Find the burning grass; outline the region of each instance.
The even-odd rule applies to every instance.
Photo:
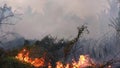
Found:
[[[92,60],[94,59],[92,59],[87,55],[80,55],[79,59],[77,60],[79,61],[75,61],[74,58],[71,63],[66,63],[63,61],[64,62],[60,61],[57,61],[55,67],[51,64],[53,63],[47,61],[47,64],[46,62],[46,58],[44,56],[40,58],[35,58],[30,56],[31,51],[28,50],[24,48],[21,50],[20,50],[18,54],[16,55],[18,56],[12,57],[6,57],[0,58],[0,68],[112,68],[112,64],[115,62],[116,62],[118,61],[111,60],[107,62],[104,64],[97,64],[97,63]]]
[[[34,66],[37,67],[43,67],[45,63],[43,62],[45,62],[44,58],[30,58],[29,56],[30,52],[28,50],[24,49],[23,50],[19,52],[17,56],[14,58],[21,60],[19,61],[23,61],[29,63]]]
[[[94,61],[91,60],[93,59],[91,59],[86,55],[80,55],[79,60],[78,62],[77,62],[73,60],[73,62],[72,63],[68,63],[64,65],[64,64],[59,61],[56,63],[56,68],[83,68],[90,67],[94,66]]]
[[[30,51],[24,48],[25,49],[21,50],[15,58],[23,62],[29,63],[35,67],[43,67],[47,66],[49,68],[53,68],[53,67],[49,61],[48,64],[45,64],[45,58],[44,57],[38,58],[33,58],[29,57],[30,52],[28,52]],[[56,62],[56,68],[81,68],[90,67],[94,67],[95,65],[94,61],[87,55],[80,55],[79,59],[80,60],[76,61],[73,59],[72,63],[63,64],[61,61]]]

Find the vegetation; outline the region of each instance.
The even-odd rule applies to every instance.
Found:
[[[1,58],[0,61],[0,68],[35,68],[33,66],[27,63],[23,62],[22,62],[18,60],[13,57],[4,57],[6,58]]]
[[[25,40],[24,46],[18,49],[6,50],[4,50],[1,46],[0,51],[0,68],[34,68],[36,67],[32,65],[32,64],[21,61],[15,58],[15,57],[19,52],[25,48],[26,49],[30,52],[29,57],[34,58],[40,58],[44,57],[45,61],[45,65],[46,64],[44,68],[47,68],[49,63],[51,63],[51,66],[54,68],[56,67],[56,62],[60,60],[61,60],[62,63],[65,64],[67,60],[69,55],[70,55],[71,51],[76,44],[78,41],[79,43],[79,39],[81,39],[82,35],[83,35],[85,30],[86,31],[89,33],[88,28],[87,30],[87,26],[83,25],[80,27],[78,27],[78,33],[76,37],[74,39],[70,40],[60,39],[58,40],[56,36],[55,38],[50,35],[46,36],[43,39],[39,40],[35,40],[31,45],[31,41],[27,40]],[[0,25],[4,24],[8,24],[11,25],[11,23],[4,23],[3,21],[7,19],[9,19],[9,17],[13,17],[14,15],[14,14],[9,6],[8,8],[6,4],[4,6],[0,8],[1,14],[0,21]],[[92,66],[86,67],[89,68],[105,68],[110,66],[116,63],[120,62],[120,58],[116,60],[116,58],[115,57],[120,53],[116,53],[116,56],[111,59],[107,61],[103,61],[105,62],[100,64],[96,65],[98,64]],[[111,26],[114,28],[115,28],[117,37],[119,38],[120,28],[119,29],[120,25],[120,14],[119,12],[119,17],[117,19],[113,19]],[[107,47],[104,47],[103,50],[104,54],[110,52],[107,49]],[[7,16],[4,15],[4,12],[8,11],[8,10],[12,12]],[[97,49],[95,48],[92,50],[94,54],[96,54],[94,49]],[[101,58],[101,54],[99,53],[98,54]],[[4,45],[2,44],[4,43],[0,42],[1,45]],[[4,35],[5,37],[8,33]],[[81,48],[81,43],[79,45]],[[94,43],[96,43],[95,41]],[[119,50],[118,52],[120,52]],[[87,54],[89,54],[88,52]]]

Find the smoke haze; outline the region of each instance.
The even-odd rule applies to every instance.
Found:
[[[90,31],[90,37],[97,37],[101,35],[101,31],[103,33],[107,31],[108,31],[109,16],[110,14],[114,14],[115,16],[115,11],[111,12],[111,5],[113,5],[117,2],[112,3],[114,2],[110,1],[110,2],[107,0],[0,0],[1,5],[5,3],[6,3],[10,6],[15,10],[16,10],[21,13],[23,13],[22,17],[21,15],[22,20],[19,20],[15,26],[15,31],[21,35],[28,39],[39,39],[46,35],[50,34],[54,36],[57,36],[61,38],[71,38],[75,36],[77,32],[76,26],[77,27],[85,23],[87,24]],[[117,8],[116,4],[115,6],[112,6]],[[104,23],[105,22],[107,23]]]

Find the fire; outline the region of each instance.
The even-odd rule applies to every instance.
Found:
[[[83,68],[91,66],[94,66],[91,64],[94,64],[93,60],[91,58],[90,59],[88,55],[80,55],[79,60],[77,62],[73,60],[72,63],[63,64],[63,63],[59,61],[57,62],[56,63],[56,68]],[[52,66],[50,62],[49,61],[47,65],[45,65],[45,58],[30,58],[29,55],[30,54],[28,50],[24,49],[23,50],[19,52],[17,56],[15,58],[19,59],[21,61],[29,63],[34,66],[37,67],[41,67],[48,66],[48,68],[52,68]],[[109,68],[110,68],[110,67],[109,66]]]
[[[56,68],[83,68],[91,66],[93,66],[91,65],[95,63],[86,55],[80,55],[79,61],[78,62],[74,61],[73,60],[72,64],[67,64],[65,65],[60,62],[57,62],[56,64]]]
[[[92,66],[92,64],[94,64],[93,60],[91,60],[91,57],[90,59],[88,55],[80,55],[79,61],[77,62],[74,61],[72,64],[73,64],[73,68],[76,67],[74,68],[78,67],[76,68],[82,68]]]
[[[23,61],[31,64],[36,67],[40,67],[44,66],[44,60],[45,62],[44,58],[35,58],[33,59],[29,57],[29,51],[25,49],[24,48],[21,52],[20,50],[20,54],[19,52],[18,55],[14,58],[20,59],[18,60]]]

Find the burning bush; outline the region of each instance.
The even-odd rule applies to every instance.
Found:
[[[28,50],[24,49],[23,50],[19,52],[17,56],[14,58],[20,59],[18,60],[23,61],[29,63],[34,66],[37,67],[43,67],[45,63],[43,62],[45,62],[44,58],[33,58],[29,57],[29,53],[30,54]]]
[[[45,64],[45,58],[44,57],[40,58],[33,58],[29,57],[30,52],[28,51],[30,50],[24,49],[23,50],[19,52],[17,56],[15,58],[23,62],[29,63],[35,67],[43,67],[48,66],[46,67],[51,68],[54,66],[51,66],[51,63],[49,61],[48,64]],[[78,62],[73,60],[73,62],[71,63],[64,64],[61,62],[60,61],[56,62],[56,68],[79,68],[90,67],[94,66],[95,63],[94,62],[91,58],[90,59],[88,55],[80,55],[79,61]]]
[[[56,68],[81,68],[94,67],[94,63],[95,64],[92,59],[91,59],[86,55],[80,55],[79,60],[78,61],[74,61],[74,59],[72,63],[62,64],[61,62],[57,62],[56,64]]]

